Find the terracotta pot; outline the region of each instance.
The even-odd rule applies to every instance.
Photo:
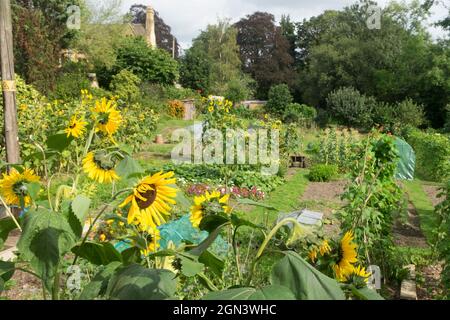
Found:
[[[161,134],[157,134],[159,135],[156,135],[155,142],[157,144],[164,144],[164,140],[162,135]]]

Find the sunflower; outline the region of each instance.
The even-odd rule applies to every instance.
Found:
[[[177,190],[169,185],[177,183],[174,177],[174,172],[169,172],[165,173],[159,172],[153,175],[144,178],[133,188],[133,194],[129,195],[122,203],[120,207],[124,206],[131,203],[128,213],[128,223],[131,224],[133,223],[139,225],[141,229],[145,231],[156,227],[165,222],[164,216],[168,216],[171,208],[169,204],[176,204],[174,199],[176,196]]]
[[[318,253],[317,255],[317,250],[315,249],[313,249],[309,251],[308,256],[310,260],[310,261],[314,263],[317,259]]]
[[[67,137],[72,136],[75,138],[78,138],[83,135],[86,130],[87,121],[86,123],[82,118],[78,118],[75,114],[71,119],[68,126],[65,130],[66,134],[67,132]]]
[[[120,179],[115,170],[115,161],[110,157],[103,151],[99,151],[95,152],[89,152],[83,160],[83,169],[90,179],[98,181],[100,183],[110,183],[116,180]]]
[[[349,231],[345,233],[345,234],[341,240],[339,250],[339,255],[338,253],[339,260],[333,267],[335,274],[336,278],[340,281],[345,281],[347,276],[352,273],[354,268],[353,264],[357,262],[356,244],[353,243],[353,233]]]
[[[160,235],[160,231],[156,228],[150,228],[148,231],[146,242],[147,242],[147,248],[141,250],[141,254],[145,256],[146,256],[152,253],[156,252],[160,245],[159,246]]]
[[[366,271],[365,268],[360,265],[356,266],[358,267],[353,266],[353,268],[351,276],[354,276],[358,277],[363,278],[366,283],[371,275],[371,273]]]
[[[5,201],[9,205],[21,205],[26,206],[30,205],[31,199],[27,191],[26,184],[39,181],[39,177],[35,175],[33,170],[27,168],[21,173],[14,168],[12,168],[9,174],[3,174],[3,177],[0,181],[0,192]]]
[[[111,137],[118,129],[122,121],[122,117],[120,113],[116,108],[116,103],[112,100],[107,100],[106,98],[102,98],[100,101],[96,100],[95,107],[92,111],[96,114],[94,116],[98,121],[96,129],[101,132]]]
[[[210,214],[216,214],[224,211],[227,215],[231,212],[231,208],[228,206],[229,194],[225,195],[222,198],[219,191],[215,191],[210,194],[207,190],[204,195],[194,197],[194,206],[191,207],[191,212],[190,221],[194,227],[199,227],[201,222],[204,217]]]
[[[324,240],[320,246],[319,248],[319,252],[321,256],[323,256],[331,252],[331,248],[329,244],[328,240]]]

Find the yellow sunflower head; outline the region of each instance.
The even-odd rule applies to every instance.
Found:
[[[75,115],[74,115],[71,119],[65,131],[67,133],[67,137],[73,136],[74,138],[78,138],[82,136],[86,130],[86,128],[87,122],[83,120],[85,119],[79,118]]]
[[[97,181],[100,183],[111,183],[116,180],[119,180],[120,178],[115,170],[116,160],[105,152],[101,150],[100,151],[92,152],[88,153],[83,160],[83,171],[87,174],[90,179]]]
[[[191,207],[191,212],[190,221],[194,227],[199,227],[201,222],[203,218],[209,215],[221,214],[222,213],[228,214],[231,212],[231,208],[228,206],[228,202],[230,195],[228,194],[221,197],[220,191],[215,191],[210,194],[207,190],[204,195],[194,197],[194,206]]]
[[[311,249],[308,254],[308,256],[310,260],[310,261],[314,263],[317,259],[318,253],[317,255],[317,250],[315,249]]]
[[[344,235],[340,242],[339,250],[338,255],[338,259],[337,263],[333,265],[333,269],[335,273],[336,279],[340,281],[346,281],[347,276],[351,274],[354,268],[353,264],[357,262],[357,245],[353,241],[354,237],[352,232],[348,231]]]
[[[159,241],[161,237],[160,236],[160,231],[156,228],[149,228],[151,229],[147,230],[148,234],[146,236],[147,248],[142,250],[141,249],[141,254],[145,256],[147,256],[152,253],[155,253],[159,247],[160,246]]]
[[[22,205],[26,207],[30,204],[31,200],[27,190],[26,184],[39,181],[39,177],[35,175],[33,170],[27,168],[21,173],[14,168],[12,168],[8,175],[4,173],[2,178],[0,181],[0,192],[5,201],[9,205]]]
[[[170,215],[171,206],[169,204],[173,205],[177,202],[173,199],[176,197],[177,189],[170,186],[176,183],[173,172],[159,172],[153,175],[144,178],[133,188],[133,193],[126,198],[119,207],[122,207],[131,204],[128,213],[128,223],[138,225],[144,231],[151,230],[166,222],[166,217]]]
[[[122,121],[122,117],[120,113],[116,108],[116,103],[112,100],[107,100],[106,98],[102,98],[99,102],[98,99],[95,103],[95,106],[93,110],[94,114],[94,118],[96,119],[97,123],[96,129],[101,132],[111,137],[118,129]]]

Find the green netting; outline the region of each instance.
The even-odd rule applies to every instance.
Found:
[[[398,179],[407,180],[413,180],[414,176],[416,157],[415,153],[412,147],[404,140],[397,137],[395,142],[398,150],[400,158],[398,163],[396,175],[395,177]]]

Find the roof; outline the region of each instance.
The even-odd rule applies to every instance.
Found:
[[[135,36],[141,36],[145,37],[146,33],[145,26],[142,24],[130,24],[132,31],[133,32]]]

